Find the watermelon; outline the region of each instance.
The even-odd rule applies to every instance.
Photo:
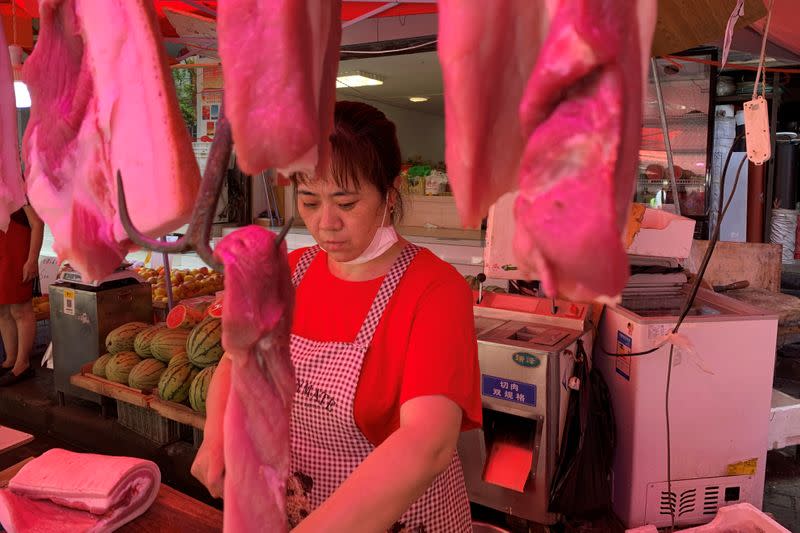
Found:
[[[222,324],[220,319],[212,318],[208,317],[193,329],[187,340],[186,346],[186,350],[189,360],[195,365],[202,368],[218,363],[222,356],[224,351],[221,343],[222,329]]]
[[[192,329],[203,320],[203,312],[184,304],[179,304],[172,309],[167,316],[166,321],[167,327],[171,329],[183,328],[188,329]]]
[[[172,357],[182,352],[186,352],[186,342],[191,332],[185,329],[171,329],[165,328],[155,334],[151,342],[150,349],[153,357],[165,363],[169,362]]]
[[[166,364],[152,358],[147,358],[138,363],[130,372],[128,379],[128,386],[139,389],[150,389],[154,388],[158,385],[160,377],[166,368]]]
[[[186,352],[182,352],[173,356],[169,361],[167,367],[170,368],[176,365],[181,363],[185,363],[189,362],[188,356],[187,356]]]
[[[189,394],[189,401],[192,409],[201,413],[205,414],[206,410],[206,400],[210,383],[217,365],[213,365],[205,368],[199,372],[190,385]]]
[[[165,370],[160,379],[158,385],[158,394],[161,399],[178,403],[184,402],[188,397],[191,384],[194,379],[200,371],[190,363],[181,363]]]
[[[112,381],[125,384],[127,385],[130,372],[142,360],[135,352],[125,351],[113,355],[107,364],[105,369],[106,373],[106,378]]]
[[[146,358],[153,357],[150,347],[153,339],[158,332],[165,329],[166,325],[163,323],[159,323],[144,330],[137,334],[134,340],[134,351],[141,357]]]
[[[110,353],[114,354],[127,351],[130,352],[134,351],[134,345],[135,337],[142,331],[150,327],[152,325],[141,322],[130,322],[116,328],[109,333],[105,340],[106,349]]]
[[[92,369],[92,373],[97,376],[105,378],[106,376],[106,366],[110,359],[113,357],[112,354],[106,353],[98,358],[93,365]]]
[[[206,312],[209,317],[216,318],[222,318],[222,304],[221,300],[215,302],[209,306]]]

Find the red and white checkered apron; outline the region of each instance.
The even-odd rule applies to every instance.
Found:
[[[308,481],[310,510],[315,509],[336,490],[375,448],[363,434],[354,419],[354,401],[363,361],[386,306],[407,268],[420,249],[410,243],[403,250],[384,279],[361,328],[353,342],[322,342],[291,335],[291,355],[298,383],[291,419],[292,472],[303,474]],[[469,504],[460,461],[455,452],[449,467],[440,475],[418,501],[410,507],[392,530],[425,533],[466,533],[472,531]],[[299,261],[291,279],[297,288],[320,248],[316,246],[306,251]]]

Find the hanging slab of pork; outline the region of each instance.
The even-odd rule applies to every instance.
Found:
[[[316,168],[325,168],[330,148],[327,141],[332,126],[341,33],[341,0],[226,0],[218,5],[217,26],[219,49],[225,86],[224,108],[231,125],[238,165],[245,173],[256,174],[268,168],[275,168],[285,176],[297,170],[312,175]]]
[[[28,191],[31,203],[54,234],[56,254],[91,279],[101,279],[119,266],[130,245],[117,213],[116,171],[121,171],[132,222],[149,236],[161,236],[187,222],[195,200],[200,178],[187,130],[180,112],[151,0],[41,0],[39,39],[22,72],[32,97],[31,117],[23,141]]]
[[[8,228],[11,215],[25,204],[25,191],[21,173],[18,143],[17,116],[11,63],[7,44],[2,25],[0,25],[0,232],[5,232]]]
[[[517,189],[514,247],[521,278],[541,279],[546,294],[576,300],[612,299],[619,295],[629,276],[622,236],[633,194],[641,135],[642,95],[656,15],[656,1],[594,0],[500,0],[492,11],[474,3],[440,0],[440,32],[439,53],[445,79],[447,166],[460,214],[465,225],[475,226],[501,194]]]
[[[225,265],[225,290],[223,300],[223,346],[231,360],[230,386],[224,414],[224,530],[228,532],[266,531],[280,533],[288,530],[286,507],[286,486],[290,462],[290,417],[296,382],[289,349],[294,293],[291,282],[285,241],[276,247],[276,235],[263,227],[249,226],[224,237],[215,250],[215,254]],[[207,419],[206,424],[217,428],[219,421]]]
[[[0,490],[0,523],[8,533],[52,533],[68,531],[72,533],[90,533],[111,532],[146,512],[156,499],[160,485],[160,471],[155,463],[143,459],[76,453],[61,449],[52,449],[26,464],[10,481],[7,489]]]
[[[559,0],[496,0],[489,9],[479,3],[456,0],[438,0],[439,17],[438,52],[443,74],[446,128],[446,159],[448,175],[462,222],[467,227],[478,227],[489,208],[502,194],[517,187],[520,160],[525,140],[518,114],[518,106],[551,20],[548,12]]]

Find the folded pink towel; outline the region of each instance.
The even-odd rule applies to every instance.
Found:
[[[61,449],[52,449],[26,464],[9,483],[8,489],[0,490],[0,524],[10,533],[46,533],[59,531],[82,532],[111,532],[146,512],[157,496],[160,485],[160,472],[156,464],[150,461],[136,458],[74,453]]]

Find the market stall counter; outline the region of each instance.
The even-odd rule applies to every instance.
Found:
[[[191,531],[195,533],[217,532],[222,531],[223,517],[222,512],[190,497],[162,483],[155,501],[144,514],[116,530],[121,533],[146,531],[150,533],[163,533],[179,531]],[[5,487],[24,465],[35,458],[30,457],[0,472],[0,487]]]

